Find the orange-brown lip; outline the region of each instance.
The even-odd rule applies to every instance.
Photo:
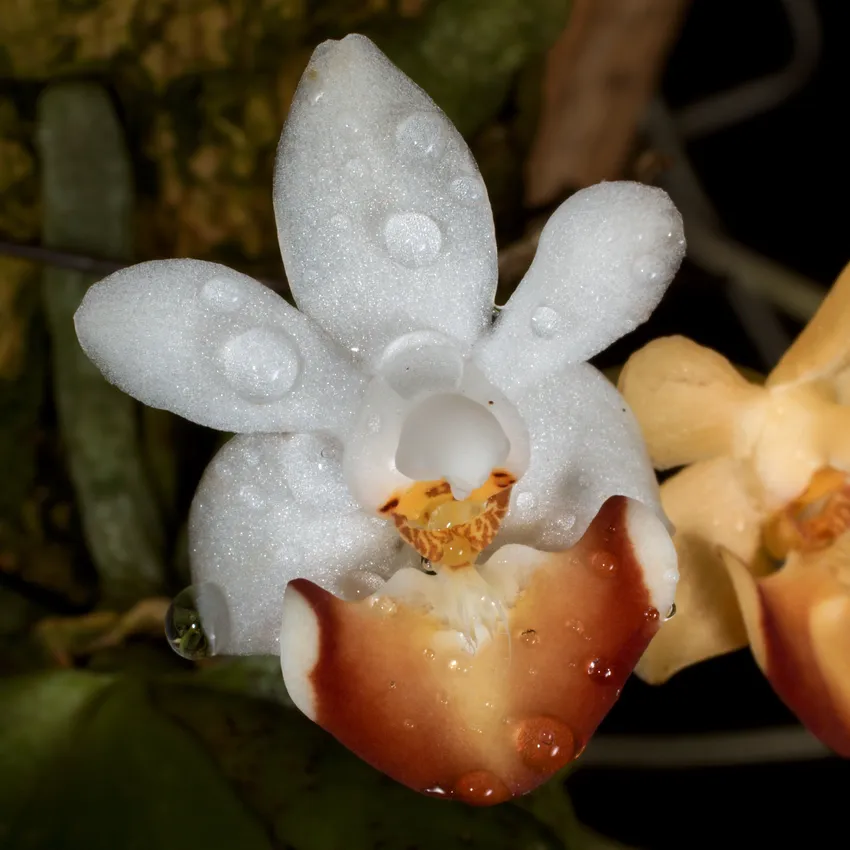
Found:
[[[576,757],[619,695],[621,687],[659,625],[627,527],[628,499],[615,497],[607,501],[579,543],[562,553],[536,553],[539,563],[508,613],[509,634],[501,631],[471,653],[441,639],[452,633],[433,614],[400,601],[390,605],[342,601],[303,578],[289,584],[287,595],[311,614],[316,645],[304,682],[313,718],[365,761],[409,787],[434,796],[480,805],[494,804],[528,792]]]

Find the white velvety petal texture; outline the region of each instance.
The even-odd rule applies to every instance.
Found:
[[[80,345],[109,381],[148,405],[163,408],[209,427],[238,432],[310,430],[320,428],[342,431],[352,416],[366,383],[343,351],[306,317],[271,290],[251,278],[220,265],[202,261],[185,259],[147,262],[117,272],[89,289],[74,318]]]
[[[391,523],[367,516],[354,503],[344,483],[341,468],[342,446],[335,438],[319,434],[279,435],[239,435],[225,444],[208,467],[196,494],[190,516],[191,565],[194,584],[214,583],[223,591],[227,609],[226,641],[216,643],[217,654],[277,654],[283,595],[287,582],[303,576],[338,595],[350,598],[373,593],[398,566],[418,563],[419,556],[402,542]]]
[[[531,452],[528,470],[513,489],[510,509],[494,544],[521,543],[548,550],[565,549],[579,540],[604,502],[611,496],[620,495],[638,500],[662,517],[657,484],[636,420],[617,390],[598,370],[588,364],[568,365],[531,389],[516,402],[528,428]]]
[[[280,244],[289,281],[298,306],[347,347],[368,361],[378,356],[389,342],[404,333],[425,329],[441,331],[461,342],[472,343],[489,323],[498,273],[493,223],[485,186],[462,137],[430,98],[363,36],[351,35],[338,42],[326,42],[318,47],[300,81],[280,143],[276,165],[274,199]]]
[[[492,329],[477,346],[476,357],[487,369],[488,375],[511,397],[525,387],[529,388],[565,364],[585,361],[646,320],[658,303],[682,261],[685,247],[681,217],[667,194],[660,189],[626,181],[602,183],[577,192],[557,209],[543,229],[534,261],[522,282],[500,313]]]

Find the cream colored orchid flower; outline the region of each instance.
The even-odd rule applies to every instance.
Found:
[[[850,754],[850,283],[850,265],[843,272],[819,310],[761,387],[748,381],[722,356],[682,337],[657,339],[632,356],[621,375],[619,385],[639,420],[657,469],[691,464],[661,485],[662,504],[675,526],[681,578],[676,597],[677,616],[653,641],[636,669],[646,681],[661,682],[688,665],[750,644],[757,662],[781,698],[822,741],[844,756]]]
[[[285,683],[297,706],[371,764],[418,791],[479,804],[496,803],[533,788],[578,754],[606,712],[672,603],[676,577],[675,551],[663,521],[655,478],[634,419],[616,389],[584,361],[648,317],[678,267],[684,248],[680,216],[663,191],[631,183],[607,183],[573,195],[546,224],[533,265],[509,303],[493,318],[498,259],[485,185],[461,136],[434,103],[363,36],[351,36],[318,46],[300,82],[280,145],[273,194],[282,254],[299,311],[257,282],[224,267],[192,260],[145,263],[117,273],[90,290],[75,317],[80,342],[108,379],[143,401],[212,427],[239,432],[210,463],[197,493],[190,518],[191,564],[202,618],[220,654],[280,654]]]

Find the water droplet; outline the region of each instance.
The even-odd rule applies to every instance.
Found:
[[[535,497],[531,492],[525,491],[518,494],[516,500],[516,507],[522,510],[529,510],[533,508],[535,504]]]
[[[174,598],[167,612],[165,622],[165,633],[171,647],[181,657],[192,660],[209,657],[215,654],[217,645],[221,646],[226,641],[227,619],[227,604],[223,594],[218,586],[210,582],[187,587]]]
[[[535,309],[531,317],[531,327],[534,334],[542,338],[551,338],[557,333],[560,320],[559,314],[555,310],[550,307],[544,305]]]
[[[674,617],[677,611],[676,603],[674,602],[670,607],[665,617],[665,622],[668,621]]]
[[[456,781],[454,788],[454,793],[458,798],[471,805],[494,805],[505,801],[511,797],[511,793],[503,781],[490,771],[486,770],[475,770],[465,774]]]
[[[483,197],[483,186],[479,179],[471,177],[460,177],[453,180],[450,185],[451,192],[461,201],[465,203],[473,203],[479,200]]]
[[[378,612],[386,616],[390,616],[395,614],[397,610],[397,605],[392,599],[386,596],[373,597],[372,605]]]
[[[644,614],[644,618],[646,622],[652,624],[656,623],[659,619],[659,613],[657,609],[653,607],[650,607],[645,610]]]
[[[403,722],[403,727],[408,730],[413,730],[415,727],[415,722],[409,719],[405,719]]]
[[[245,302],[246,298],[245,290],[241,282],[227,278],[212,278],[203,285],[201,295],[204,301],[213,308],[221,312],[228,313],[236,310]]]
[[[432,661],[436,658],[436,654],[433,650],[429,648],[425,648],[423,651],[423,655],[427,660]]]
[[[449,701],[448,694],[444,691],[438,691],[436,697],[437,695],[437,700],[440,704],[444,706],[448,705]]]
[[[398,125],[396,132],[396,139],[402,149],[415,156],[435,160],[440,158],[445,150],[447,142],[447,137],[444,127],[444,120],[437,112],[413,112]]]
[[[520,632],[518,636],[519,642],[523,645],[530,648],[539,644],[540,638],[535,629],[525,629]]]
[[[324,98],[325,94],[324,90],[319,90],[312,94],[310,99],[313,104],[317,104]]]
[[[394,681],[390,681],[389,684],[389,689],[394,691],[397,687],[397,683]]]
[[[666,271],[666,265],[662,258],[650,254],[640,256],[636,259],[633,265],[633,273],[635,277],[639,282],[647,284],[656,282],[662,279]]]
[[[613,683],[614,670],[602,659],[596,658],[588,663],[586,670],[587,673],[593,681],[599,684],[608,684]]]
[[[366,428],[370,433],[377,434],[381,429],[381,417],[377,414],[373,414],[368,417],[366,424]]]
[[[227,380],[240,395],[249,400],[259,403],[267,403],[280,399],[293,387],[300,369],[300,358],[296,345],[286,332],[278,329],[260,327],[251,329],[229,340],[220,350],[219,357]]]
[[[538,669],[534,667],[529,667],[527,671],[528,675],[531,676],[536,676],[538,673]]]
[[[565,622],[565,626],[572,631],[582,636],[585,632],[585,626],[580,620],[576,619],[572,619]]]
[[[255,509],[260,509],[264,507],[266,501],[259,487],[252,484],[246,484],[240,486],[237,491],[237,495],[240,500],[245,502]]]
[[[351,222],[348,216],[339,213],[332,216],[330,220],[330,223],[335,230],[339,232],[347,230],[350,226]]]
[[[450,792],[438,785],[436,785],[423,789],[422,793],[426,795],[441,798],[446,798],[450,796]]]
[[[534,770],[546,773],[553,773],[574,759],[576,754],[575,739],[570,727],[562,721],[548,716],[540,716],[523,720],[516,729],[515,736],[517,751],[526,765]]]
[[[395,261],[408,268],[419,268],[431,263],[439,256],[442,246],[442,235],[436,222],[428,216],[420,213],[403,213],[392,215],[386,222],[384,228],[384,238],[389,254]]]
[[[617,572],[618,566],[617,558],[610,552],[605,550],[598,550],[592,553],[590,560],[592,568],[601,575],[606,576],[612,576]]]

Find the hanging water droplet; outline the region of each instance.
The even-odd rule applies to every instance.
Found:
[[[191,660],[209,657],[215,654],[217,645],[221,645],[226,641],[227,621],[226,600],[217,585],[207,582],[197,585],[189,586],[174,598],[167,612],[165,622],[165,633],[171,647],[181,657]]]
[[[422,793],[426,795],[441,798],[446,798],[450,796],[450,792],[438,785],[435,785],[430,787],[423,789]]]
[[[251,329],[233,338],[223,345],[218,355],[227,380],[240,395],[249,400],[259,403],[268,403],[282,398],[294,385],[300,369],[300,357],[295,343],[284,330],[263,327]]]
[[[551,338],[557,333],[560,320],[560,316],[555,310],[550,307],[544,305],[535,309],[531,317],[531,327],[534,334],[542,338]]]
[[[565,722],[549,716],[540,716],[523,720],[516,729],[516,746],[522,760],[531,768],[542,773],[553,773],[571,761],[576,755],[575,737]]]
[[[483,187],[480,180],[472,177],[459,177],[451,182],[450,187],[452,192],[460,201],[470,204],[475,202],[481,199],[483,195]]]
[[[447,142],[447,138],[444,128],[444,122],[439,113],[422,111],[414,113],[406,117],[398,126],[396,132],[396,138],[399,145],[404,151],[415,156],[435,160],[440,158],[445,150]]]
[[[476,770],[465,774],[456,781],[454,789],[455,795],[463,801],[473,805],[491,805],[500,803],[510,798],[511,794],[504,782],[492,772],[485,770]]]
[[[494,305],[492,309],[491,318],[491,322],[495,322],[501,312],[503,311],[504,307],[499,305]]]
[[[245,290],[241,282],[228,278],[216,278],[209,279],[202,287],[201,296],[208,305],[219,312],[228,313],[238,309],[246,300]]]
[[[442,246],[442,235],[436,222],[428,216],[420,213],[403,213],[390,216],[384,227],[384,240],[390,256],[397,262],[406,267],[414,269],[430,264],[439,256]]]
[[[668,621],[674,617],[677,611],[676,603],[674,602],[670,607],[665,616],[665,622]]]

